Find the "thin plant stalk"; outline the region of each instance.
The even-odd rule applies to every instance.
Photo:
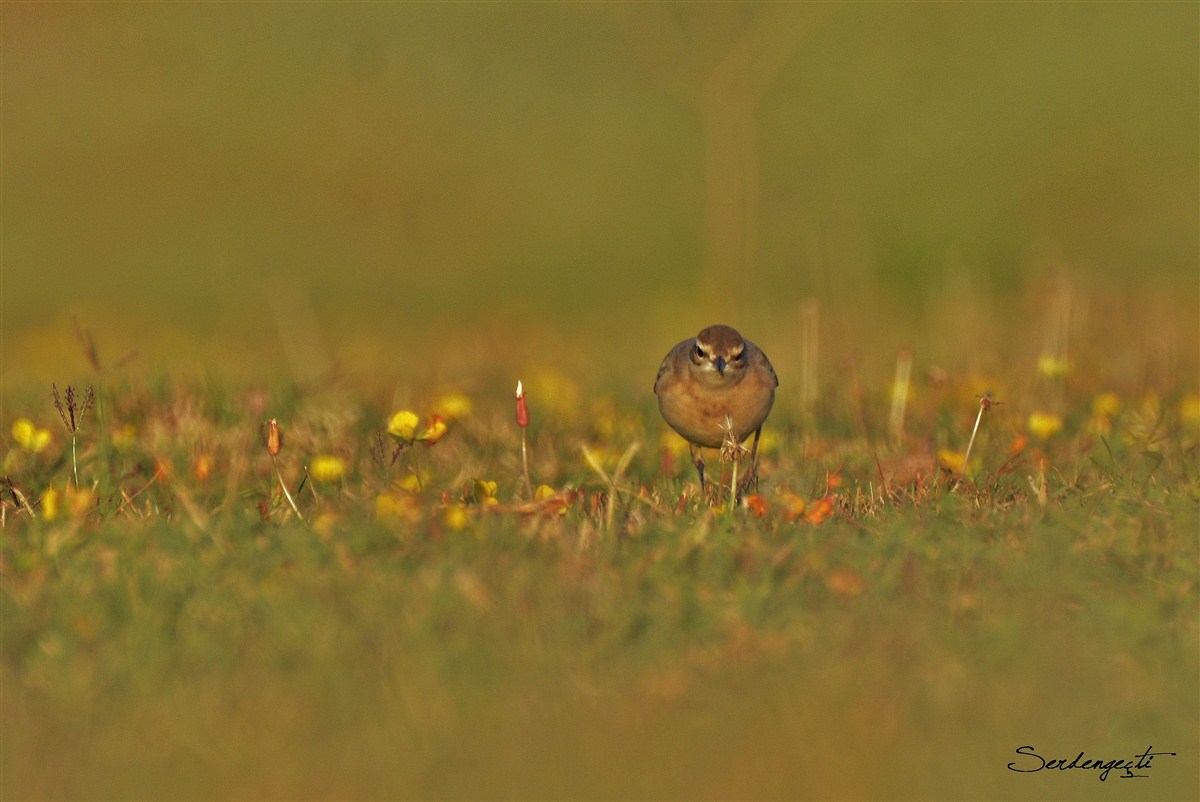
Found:
[[[731,507],[737,503],[737,491],[738,469],[739,461],[735,459],[732,465],[730,490],[731,492]]]
[[[898,446],[903,443],[907,402],[909,394],[911,381],[912,353],[908,348],[903,348],[898,354],[892,392],[892,403],[889,418],[889,429],[894,444]]]
[[[259,431],[272,462],[280,485],[285,497],[299,520],[305,521],[285,483],[278,465],[276,457],[281,450],[283,437],[277,419],[273,418],[265,423]]]
[[[634,456],[640,448],[640,442],[633,441],[619,460],[615,469],[611,474],[605,470],[599,458],[586,445],[581,448],[585,460],[601,479],[608,489],[608,496],[605,512],[604,532],[611,532],[619,493],[625,492],[633,498],[638,497],[629,490],[622,488],[620,484]]]
[[[52,384],[52,394],[54,405],[71,437],[71,451],[73,472],[75,487],[79,488],[79,483],[76,445],[78,432],[85,414],[95,403],[95,396],[93,388],[89,385],[81,401],[76,399],[74,386],[69,385],[65,388],[64,399],[60,396],[56,385]]]
[[[818,395],[817,361],[818,355],[819,320],[819,305],[815,299],[807,299],[802,306],[801,363],[800,400],[804,412],[811,412]]]
[[[74,483],[76,488],[79,488],[79,484],[76,449],[76,435],[73,430],[71,440],[71,448],[72,464],[74,476]]]
[[[521,452],[524,481],[528,497],[532,500],[534,495],[531,482],[528,464],[526,431],[523,427],[521,430]]]
[[[534,497],[528,466],[527,441],[526,431],[530,422],[529,410],[522,382],[518,380],[515,397],[515,417],[521,432],[521,451],[523,474],[528,499],[532,501]]]
[[[966,474],[973,445],[984,413],[990,409],[992,405],[999,403],[992,400],[989,393],[985,393],[980,400],[980,405],[971,435],[964,455],[963,462],[962,471],[964,475]]]
[[[303,517],[296,504],[284,481],[277,463],[275,455],[271,455],[272,462],[276,472],[283,493],[289,504],[297,516],[299,520],[304,521]]]
[[[720,451],[720,459],[724,462],[732,462],[731,481],[730,510],[734,509],[739,501],[738,486],[738,468],[741,460],[749,452],[739,441],[735,432],[733,420],[727,416],[724,421],[722,428],[726,433]]]

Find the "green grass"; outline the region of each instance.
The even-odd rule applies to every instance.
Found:
[[[4,494],[2,795],[6,798],[988,798],[1189,798],[1197,775],[1197,606],[1198,438],[1183,387],[1123,395],[1105,436],[1095,433],[1090,391],[1065,392],[1064,431],[1009,458],[1009,441],[1024,428],[1023,409],[997,407],[984,418],[971,477],[960,482],[937,466],[931,446],[963,447],[974,417],[965,382],[915,387],[909,435],[899,446],[873,435],[883,394],[869,392],[857,423],[848,389],[827,392],[812,415],[784,400],[770,423],[781,436],[763,457],[763,515],[699,501],[686,459],[664,472],[661,425],[644,397],[613,394],[575,407],[568,379],[530,381],[532,478],[560,492],[566,509],[526,506],[509,388],[484,383],[471,413],[431,448],[415,447],[384,468],[367,456],[391,409],[342,384],[319,394],[139,380],[109,380],[103,402],[108,432],[133,427],[102,453],[94,418],[85,418],[80,437],[80,476],[97,490],[71,511],[69,441],[60,436],[40,455],[10,448],[4,470],[32,504],[51,486],[61,493],[59,514],[47,522],[44,498],[33,519]],[[1049,757],[1130,757],[1151,746],[1180,754],[1158,759],[1150,779],[1099,779],[1087,772],[1017,774],[1004,768],[1027,743]],[[304,466],[319,452],[343,455],[348,469],[341,481],[295,492],[305,523],[287,507],[256,429],[270,415],[286,433],[279,466],[294,492]],[[585,443],[608,463],[639,442],[606,530],[606,486],[579,453]],[[55,413],[31,391],[6,402],[49,426]],[[788,506],[828,495],[833,514],[813,521]],[[473,479],[498,481],[497,506],[477,502]],[[427,484],[413,495],[390,485],[415,469]],[[399,515],[376,514],[380,495],[402,499]],[[214,457],[217,472],[196,474],[201,453]]]

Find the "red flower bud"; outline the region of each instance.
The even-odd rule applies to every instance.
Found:
[[[273,418],[263,424],[262,430],[263,440],[268,452],[271,456],[275,456],[280,452],[282,445],[282,435],[277,420]]]
[[[521,428],[525,428],[529,426],[530,418],[522,383],[518,381],[516,393],[516,422]]]

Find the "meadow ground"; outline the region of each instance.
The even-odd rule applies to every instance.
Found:
[[[46,386],[30,385],[6,392],[2,547],[2,797],[7,798],[1194,798],[1198,774],[1197,560],[1200,410],[1186,346],[1171,360],[1114,379],[1094,352],[1018,354],[990,376],[898,359],[898,382],[861,382],[843,366],[804,400],[804,366],[790,366],[764,441],[759,491],[735,509],[722,486],[702,500],[681,442],[667,435],[648,394],[555,370],[527,374],[529,489],[525,483],[510,377],[480,372],[469,388],[409,387],[400,405],[386,382],[330,377],[319,389],[149,375],[133,364],[57,386],[63,421]],[[1131,759],[1149,749],[1160,754],[1140,779],[1092,770],[1014,772],[1039,765],[1020,746],[1047,758]],[[981,391],[1004,387],[992,408],[979,415]],[[710,470],[729,482],[733,465],[711,456]],[[277,455],[270,454],[270,418],[283,434]]]
[[[1197,799],[1200,781],[1200,466],[1199,80],[1196,3],[1,3],[0,92],[0,798]],[[683,338],[714,322],[734,325],[769,354],[782,383],[764,438],[758,491],[737,509],[724,493],[735,464],[708,460],[719,487],[702,499],[684,452],[659,417],[649,388],[663,354]],[[1123,760],[1161,750],[1139,779],[1094,769],[1010,771],[1038,765],[1025,746],[1047,759]],[[527,486],[512,395],[518,379],[528,388]],[[272,456],[260,434],[273,418],[283,441]]]

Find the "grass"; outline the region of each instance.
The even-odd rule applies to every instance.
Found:
[[[4,111],[0,379],[0,798],[1197,798],[1199,454],[1197,5],[1187,4],[124,4],[0,3]],[[742,510],[727,508],[732,469],[710,456],[716,497],[701,500],[686,456],[665,433],[648,388],[661,355],[684,335],[716,321],[735,324],[769,353],[783,383],[762,444],[761,487]],[[1147,780],[1006,769],[1027,743],[1049,757],[1126,757],[1165,749]],[[516,380],[528,391],[529,427],[513,419]],[[52,387],[70,404],[95,394],[88,414],[54,409]],[[274,419],[283,435],[276,454],[261,439]]]
[[[528,498],[510,381],[484,378],[437,442],[371,449],[394,411],[384,392],[335,380],[320,393],[151,378],[128,369],[103,384],[107,443],[89,416],[75,433],[80,488],[63,430],[39,451],[13,443],[4,459],[2,724],[0,795],[10,798],[1080,798],[1117,792],[1122,798],[1190,798],[1198,772],[1197,526],[1200,479],[1194,388],[1129,386],[1101,399],[1088,375],[1065,374],[1050,361],[1038,378],[1062,428],[1043,441],[1026,431],[1031,403],[995,404],[980,420],[974,378],[925,371],[914,381],[898,441],[889,390],[841,378],[806,410],[783,395],[762,447],[761,491],[742,509],[697,497],[691,465],[668,439],[648,397],[587,387],[565,374],[529,378],[528,473],[547,488]],[[1149,747],[1179,754],[1157,759],[1150,779],[1099,779],[1091,772],[1020,774],[1005,769],[1025,743],[1048,757],[1131,757]],[[57,420],[47,392],[10,392],[5,409],[47,426]],[[269,453],[258,428],[275,417],[284,436],[277,455]],[[431,395],[407,437],[419,437],[428,410],[454,408]],[[972,461],[953,459],[973,436]],[[287,482],[302,521],[279,488]]]

